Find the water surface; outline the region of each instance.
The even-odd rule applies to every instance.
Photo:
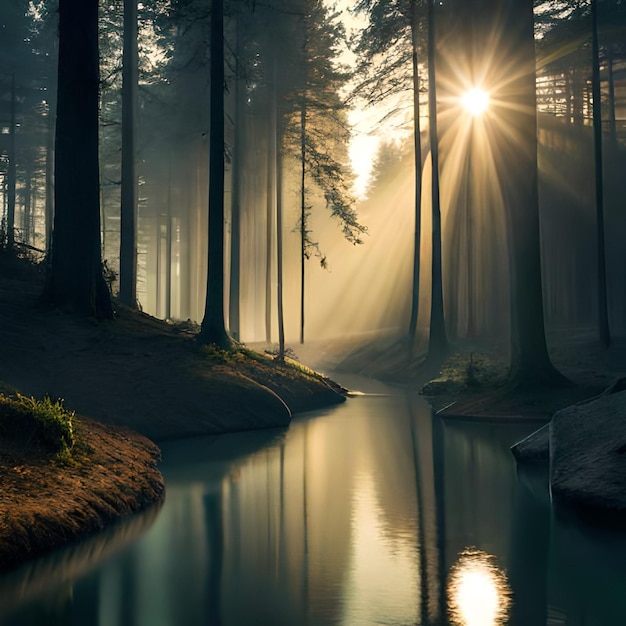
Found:
[[[397,625],[445,623],[483,626],[551,624],[593,625],[623,623],[626,613],[620,601],[626,578],[622,570],[626,550],[624,538],[591,531],[553,517],[541,476],[524,475],[519,481],[509,446],[530,432],[534,426],[441,422],[420,397],[402,390],[378,386],[376,395],[357,396],[341,406],[296,418],[289,429],[174,442],[163,446],[162,470],[167,482],[167,499],[161,511],[134,520],[131,534],[123,525],[72,550],[65,550],[0,580],[0,624],[25,626],[47,624],[110,626],[303,625]],[[136,539],[141,522],[149,529]]]

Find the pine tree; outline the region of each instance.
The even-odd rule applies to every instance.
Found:
[[[81,314],[92,315],[102,318],[113,317],[110,294],[104,279],[100,248],[99,174],[98,161],[98,104],[99,82],[98,15],[98,0],[59,0],[59,46],[55,170],[55,211],[51,253],[44,296],[50,302],[58,306],[69,308]]]

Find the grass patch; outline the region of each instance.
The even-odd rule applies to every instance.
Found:
[[[502,361],[487,354],[478,352],[457,352],[450,355],[443,364],[437,377],[425,384],[419,392],[424,396],[455,395],[468,389],[488,389],[500,386],[505,382],[508,371],[508,365]]]
[[[297,355],[289,347],[285,352],[285,357],[282,361],[278,359],[278,346],[273,346],[267,349],[263,353],[247,347],[242,343],[233,343],[232,347],[227,349],[220,348],[213,344],[206,345],[200,347],[201,354],[214,363],[229,366],[246,373],[253,378],[260,374],[270,375],[273,379],[276,374],[286,380],[297,381],[314,380],[318,382],[327,380],[325,376],[308,367],[297,360]]]
[[[67,409],[63,406],[62,400],[53,400],[46,395],[42,400],[38,400],[31,396],[24,396],[17,393],[13,396],[0,394],[0,436],[20,442],[25,445],[40,446],[65,458],[69,456],[74,445],[74,412]]]

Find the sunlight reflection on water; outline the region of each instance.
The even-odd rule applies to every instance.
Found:
[[[451,623],[457,626],[501,626],[507,622],[511,591],[505,573],[495,565],[495,558],[487,553],[472,548],[468,548],[460,554],[450,573],[447,591]]]
[[[416,544],[407,537],[390,536],[384,521],[384,513],[377,499],[375,484],[371,473],[361,473],[356,479],[353,492],[352,539],[348,578],[344,591],[343,624],[368,623],[384,623],[392,615],[396,623],[410,623],[415,613],[415,605],[418,594],[418,575],[415,565]]]
[[[425,401],[401,390],[371,385],[354,386],[386,394],[357,397],[335,408],[295,418],[289,429],[169,442],[163,446],[162,468],[167,480],[167,500],[150,530],[125,550],[102,560],[108,549],[89,550],[95,558],[80,558],[81,570],[22,577],[16,587],[0,587],[0,621],[3,626],[80,625],[99,626],[437,626],[538,626],[591,616],[590,624],[626,624],[624,605],[626,539],[623,534],[595,534],[551,515],[549,493],[541,491],[544,478],[524,475],[519,483],[509,446],[528,434],[527,426],[444,422],[434,417]]]

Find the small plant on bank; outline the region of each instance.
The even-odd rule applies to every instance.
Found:
[[[275,359],[277,359],[280,353],[280,350],[278,345],[275,344],[267,348],[266,348],[264,352]],[[287,347],[284,351],[284,357],[297,361],[298,359],[297,355],[291,348]]]
[[[469,362],[467,366],[466,375],[466,382],[467,386],[473,387],[480,385],[480,383],[477,364],[474,360],[474,354],[472,351],[470,354]]]
[[[485,353],[473,352],[467,353],[457,352],[450,355],[441,368],[438,376],[424,385],[420,391],[424,396],[456,395],[469,388],[474,390],[494,388],[502,384],[506,378],[507,368],[503,362]]]
[[[113,285],[117,282],[118,278],[118,274],[109,264],[107,259],[104,259],[102,265],[104,279],[108,287],[110,293],[113,294]]]
[[[214,344],[207,344],[199,347],[200,354],[208,358],[215,363],[225,364],[233,362],[236,351],[232,349],[223,349]]]
[[[47,395],[41,400],[25,396],[18,393],[14,396],[0,395],[0,435],[15,438],[27,443],[38,443],[55,452],[62,458],[68,457],[74,444],[74,412],[67,409],[63,406],[62,400],[53,400]]]

